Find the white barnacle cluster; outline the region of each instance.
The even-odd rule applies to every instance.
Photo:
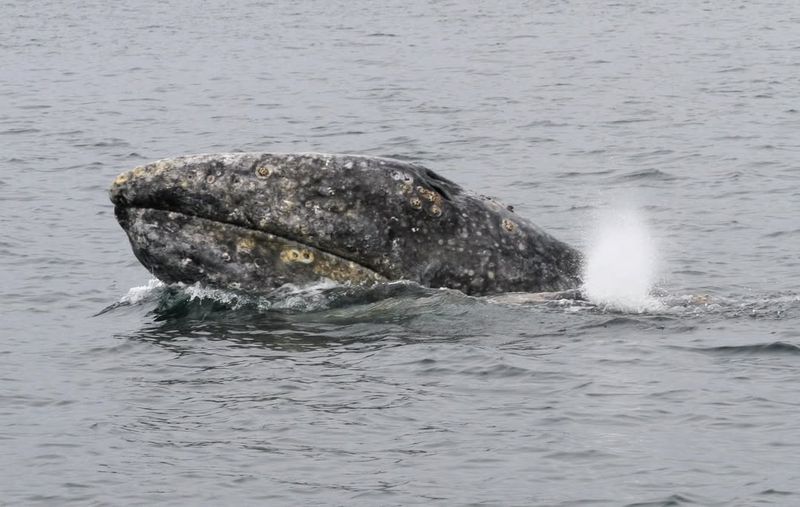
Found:
[[[412,181],[412,177],[403,171],[395,170],[391,172],[391,176],[393,180],[398,181],[408,182]]]

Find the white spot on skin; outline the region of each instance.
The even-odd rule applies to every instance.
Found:
[[[492,271],[488,271],[486,274],[487,278],[490,280],[494,280],[495,277],[495,273]]]

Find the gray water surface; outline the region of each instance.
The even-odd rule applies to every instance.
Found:
[[[153,2],[0,1],[0,504],[322,505],[797,505],[800,501],[800,295],[797,291],[800,240],[800,4],[791,1],[477,2]],[[497,197],[562,240],[587,249],[596,213],[626,203],[637,207],[650,230],[660,258],[659,311],[624,312],[576,301],[532,303],[522,296],[471,298],[455,292],[398,284],[365,291],[321,287],[265,299],[154,286],[131,252],[106,194],[116,174],[147,161],[181,154],[237,150],[349,152],[412,159],[473,190]]]

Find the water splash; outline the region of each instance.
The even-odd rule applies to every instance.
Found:
[[[153,278],[148,281],[146,285],[134,287],[129,289],[127,294],[120,299],[119,304],[128,304],[135,305],[147,299],[150,294],[155,290],[164,288],[165,284],[157,279]]]
[[[600,307],[627,312],[639,313],[662,310],[662,304],[650,294],[657,277],[657,259],[655,243],[639,211],[631,207],[605,211],[598,218],[593,237],[589,239],[584,268],[584,283],[582,290],[587,299]]]
[[[161,319],[193,312],[199,314],[234,311],[289,314],[317,312],[354,305],[370,304],[388,299],[423,298],[442,291],[424,287],[410,281],[398,281],[368,286],[344,284],[325,279],[301,285],[287,284],[265,293],[251,293],[207,287],[199,283],[188,285],[180,283],[167,284],[152,278],[146,285],[133,287],[117,302],[99,311],[98,316],[118,308],[145,305],[155,305],[154,313]]]

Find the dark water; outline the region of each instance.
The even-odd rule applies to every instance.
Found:
[[[0,504],[198,504],[795,505],[800,501],[800,295],[797,291],[800,241],[800,6],[797,2],[667,2],[243,2],[231,5],[203,2],[0,2]],[[641,313],[574,301],[534,303],[523,295],[477,298],[399,284],[368,291],[323,286],[264,298],[147,285],[150,277],[132,255],[105,193],[115,175],[143,162],[178,154],[235,150],[352,152],[415,159],[472,189],[496,196],[562,239],[588,249],[597,213],[630,202],[647,223],[660,264],[656,294],[660,307]]]

